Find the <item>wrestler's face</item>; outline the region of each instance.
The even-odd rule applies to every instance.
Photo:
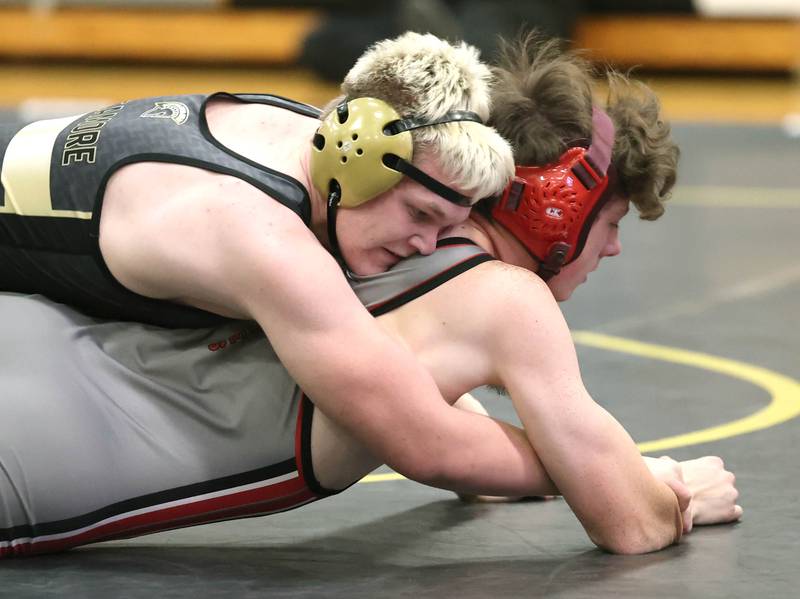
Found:
[[[342,255],[349,269],[355,274],[366,275],[384,272],[403,258],[416,253],[429,254],[435,250],[437,238],[444,229],[467,220],[470,209],[450,202],[405,176],[395,187],[356,208],[338,210],[337,235]],[[416,165],[434,178],[444,181],[434,160],[423,159]]]
[[[617,255],[622,251],[618,233],[620,220],[627,214],[629,207],[629,202],[623,198],[613,197],[600,212],[591,228],[582,252],[577,259],[562,268],[559,273],[551,278],[547,283],[557,301],[563,301],[569,298],[577,287],[586,281],[589,273],[596,269],[603,258]]]

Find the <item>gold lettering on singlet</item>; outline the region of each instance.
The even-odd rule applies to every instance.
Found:
[[[53,209],[50,191],[50,170],[54,144],[59,133],[69,124],[75,120],[76,115],[64,118],[39,121],[27,125],[14,136],[7,147],[0,175],[5,193],[4,202],[0,209],[0,213],[15,214],[26,216],[41,216],[86,219],[91,219],[92,212]]]

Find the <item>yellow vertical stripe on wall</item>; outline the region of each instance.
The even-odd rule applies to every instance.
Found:
[[[30,216],[64,217],[83,219],[91,219],[92,212],[53,210],[50,193],[50,173],[52,150],[58,135],[66,126],[78,117],[71,116],[58,119],[38,121],[27,125],[14,136],[7,147],[2,167],[2,184],[5,191],[4,205],[0,207],[0,212]]]

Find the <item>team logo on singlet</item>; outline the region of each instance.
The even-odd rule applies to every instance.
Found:
[[[139,116],[146,118],[152,118],[169,119],[175,122],[176,124],[181,125],[187,122],[189,115],[189,110],[185,103],[170,101],[164,102],[155,102],[155,106]]]

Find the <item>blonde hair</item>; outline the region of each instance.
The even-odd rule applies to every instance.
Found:
[[[451,44],[430,34],[408,32],[396,38],[377,42],[361,56],[346,76],[341,86],[343,95],[331,102],[324,110],[325,116],[344,99],[372,97],[388,102],[402,117],[413,117],[430,120],[442,117],[449,111],[466,110],[475,112],[484,120],[488,119],[490,111],[492,74],[488,67],[480,61],[478,50],[464,43]],[[510,146],[493,128],[472,122],[452,122],[444,124],[420,128],[412,131],[415,158],[425,155],[435,158],[443,171],[446,184],[457,186],[476,200],[500,193],[514,172],[513,156]]]

